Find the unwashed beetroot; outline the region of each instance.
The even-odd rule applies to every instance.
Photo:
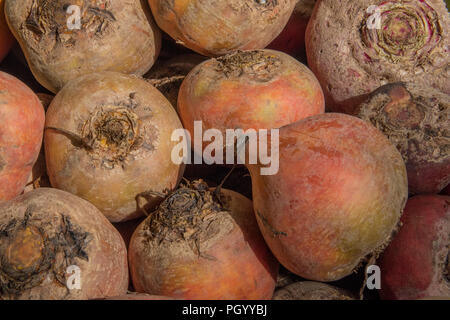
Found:
[[[119,234],[104,216],[90,203],[63,191],[46,188],[40,188],[0,205],[0,299],[91,299],[122,295],[126,293],[128,282],[127,255],[125,246]],[[70,278],[78,268],[78,280]]]
[[[306,43],[308,64],[319,80],[324,90],[328,108],[334,111],[343,111],[350,112],[368,94],[383,85],[401,81],[412,82],[433,87],[450,94],[450,82],[448,70],[448,49],[450,45],[450,17],[443,0],[416,0],[412,1],[386,0],[320,0],[316,6],[307,28]]]
[[[279,154],[280,169],[276,175],[260,175],[261,165],[248,165],[252,179],[254,208],[261,231],[268,245],[281,264],[292,272],[307,279],[321,281],[334,281],[349,275],[369,255],[379,253],[387,244],[396,228],[408,195],[406,171],[405,165],[399,152],[382,133],[365,121],[349,115],[329,113],[310,117],[280,129]]]
[[[6,56],[13,45],[14,41],[14,38],[10,31],[5,18],[4,11],[4,5],[5,1],[4,0],[0,0],[0,62],[2,61],[5,56]]]
[[[430,193],[438,193],[450,183],[450,97],[430,87],[420,85],[397,83],[384,86],[372,93],[369,99],[358,108],[357,116],[370,122],[384,133],[394,145],[396,145],[405,160],[408,174],[409,192],[413,194]]]
[[[335,287],[330,285],[318,282],[306,281],[301,282],[297,282],[289,285],[276,291],[273,297],[273,300],[354,300],[351,294],[340,288]]]
[[[214,128],[219,130],[225,135],[227,129],[269,129],[276,128],[325,111],[323,92],[315,76],[307,67],[288,55],[274,50],[257,50],[253,51],[239,51],[223,57],[210,59],[199,65],[190,72],[182,84],[178,99],[178,110],[184,126],[194,138],[194,121],[201,120],[204,130]]]
[[[268,48],[284,52],[293,56],[302,58],[306,57],[305,46],[305,34],[308,22],[313,10],[316,0],[299,0],[296,5],[292,14],[286,26],[279,36],[268,46]]]
[[[11,199],[19,195],[24,189],[33,167],[38,157],[42,142],[45,117],[44,109],[38,97],[23,83],[14,77],[6,73],[0,72],[0,183],[0,202]]]
[[[214,197],[213,193],[203,181],[199,180],[188,184],[171,193],[158,208],[138,228],[133,235],[129,249],[129,261],[133,284],[137,292],[144,292],[155,295],[161,295],[185,299],[271,299],[275,286],[278,264],[268,249],[258,229],[254,216],[251,201],[237,193],[224,189],[219,193],[220,201]]]
[[[231,0],[225,1],[205,0],[148,0],[158,26],[179,43],[201,54],[208,56],[214,56],[223,55],[235,50],[245,50],[262,49],[278,36],[285,26],[295,6],[296,0]]]
[[[383,299],[418,299],[433,296],[443,296],[450,297],[450,196],[420,195],[411,198],[408,202],[401,220],[403,224],[399,232],[385,251],[379,263],[381,270],[381,289],[380,294]]]
[[[70,80],[92,72],[112,71],[130,74],[143,75],[152,67],[160,51],[161,35],[151,15],[149,7],[144,1],[138,0],[119,1],[109,0],[75,0],[71,2],[56,0],[26,0],[22,1],[6,0],[5,8],[6,17],[11,30],[18,41],[26,57],[28,64],[37,80],[49,90],[56,93]],[[78,12],[80,16],[80,24],[75,23]]]
[[[52,186],[75,194],[92,203],[104,213],[111,222],[119,222],[133,219],[143,215],[142,207],[152,210],[159,202],[149,193],[175,189],[183,174],[184,166],[176,164],[171,161],[172,148],[177,144],[171,141],[172,131],[182,128],[181,122],[172,106],[160,92],[141,78],[112,72],[103,72],[83,76],[70,82],[54,98],[47,112],[45,138],[45,153],[48,173]],[[146,197],[149,203],[143,203]]]

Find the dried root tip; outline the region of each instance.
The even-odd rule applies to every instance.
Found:
[[[298,282],[294,283],[276,291],[273,297],[273,300],[354,300],[354,297],[342,289],[318,282],[305,281],[303,282]]]
[[[357,113],[358,117],[371,122],[376,127],[383,132],[398,149],[407,163],[411,161],[418,162],[440,162],[449,158],[450,153],[449,104],[447,96],[431,88],[423,88],[410,84],[395,83],[384,86],[375,91],[367,101],[361,105]]]
[[[442,29],[440,24],[438,15],[435,10],[424,1],[386,1],[379,5],[377,11],[381,19],[379,25],[372,25],[378,22],[373,20],[373,13],[367,13],[364,21],[362,22],[361,33],[362,40],[366,47],[365,50],[367,56],[374,60],[380,57],[387,59],[395,63],[401,60],[411,63],[411,66],[419,64],[424,60],[429,52],[440,43]]]
[[[282,62],[279,58],[271,54],[262,50],[257,50],[253,51],[238,51],[215,59],[218,63],[216,71],[223,74],[228,78],[238,78],[244,75],[255,81],[264,82],[270,81],[272,79],[276,76]]]
[[[217,217],[221,212],[225,211],[215,199],[207,184],[201,180],[199,180],[183,184],[169,195],[150,216],[146,222],[144,229],[147,233],[147,240],[157,240],[157,242],[168,241],[186,241],[191,244],[191,248],[198,248],[200,239],[205,240],[208,238],[208,227]]]
[[[61,1],[47,0],[35,0],[32,4],[31,9],[25,23],[25,27],[34,34],[36,39],[41,39],[42,36],[52,34],[56,35],[55,39],[60,42],[68,46],[72,45],[76,38],[76,32],[68,28],[67,19],[67,10],[69,5]],[[81,21],[81,25],[79,29],[96,35],[100,35],[109,27],[110,23],[116,21],[115,17],[108,9],[110,5],[108,0],[104,1],[82,0],[76,0],[72,5],[77,5],[80,9]]]
[[[90,240],[90,235],[73,224],[69,217],[62,216],[60,226],[52,226],[57,230],[52,234],[44,231],[46,222],[39,218],[33,220],[33,208],[28,208],[22,221],[12,220],[6,226],[0,226],[0,296],[6,299],[18,297],[24,291],[40,285],[50,275],[63,286],[65,286],[65,273],[68,266],[75,263],[75,258],[80,258],[88,261],[88,255],[86,251],[86,247]]]

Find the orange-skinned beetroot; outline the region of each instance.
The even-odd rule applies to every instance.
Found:
[[[236,192],[222,189],[220,198],[226,210],[222,210],[205,183],[198,181],[193,183],[188,187],[182,187],[168,197],[157,211],[152,213],[137,229],[133,235],[129,249],[129,261],[133,284],[137,292],[144,292],[154,295],[161,295],[184,299],[271,299],[274,290],[278,268],[278,263],[273,257],[262,238],[254,217],[251,201]],[[160,210],[167,207],[170,211]]]
[[[7,54],[11,48],[14,42],[14,38],[10,31],[5,18],[4,11],[4,0],[0,0],[0,63]]]
[[[381,289],[380,294],[383,299],[409,300],[435,296],[445,296],[450,297],[450,210],[450,196],[420,195],[411,198],[407,203],[401,220],[403,224],[398,233],[385,251],[379,263],[381,270]]]
[[[44,108],[36,95],[26,85],[16,78],[6,73],[0,72],[0,183],[0,202],[14,198],[22,192],[32,171],[32,168],[38,157],[42,142],[43,131],[45,118]]]
[[[295,6],[296,0],[229,0],[225,1],[203,0],[148,0],[158,26],[179,43],[201,54],[208,56],[215,56],[227,54],[234,50],[248,50],[265,48],[280,33],[286,24]]]
[[[342,114],[322,114],[305,119],[280,129],[279,172],[275,175],[260,175],[260,165],[248,165],[252,178],[254,207],[259,226],[268,245],[281,264],[292,272],[305,278],[320,281],[334,281],[349,275],[367,255],[378,252],[386,245],[397,225],[408,195],[406,169],[400,154],[382,133],[368,123],[354,117]]]
[[[90,203],[64,191],[50,188],[39,188],[7,202],[0,204],[0,272],[0,299],[43,300],[74,299],[97,299],[126,294],[128,283],[127,255],[125,245],[120,235],[102,213]],[[79,275],[78,288],[72,286],[75,274]],[[76,268],[78,273],[74,273]]]
[[[211,59],[195,67],[188,75],[181,85],[178,101],[178,111],[185,128],[194,136],[194,121],[201,120],[205,129],[214,128],[220,130],[225,134],[225,129],[267,129],[278,128],[306,117],[324,112],[324,97],[318,81],[308,68],[293,58],[281,52],[270,50],[257,50],[253,51],[241,51],[216,59]]]

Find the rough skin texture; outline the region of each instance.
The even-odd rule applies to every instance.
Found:
[[[5,18],[4,11],[4,5],[5,1],[4,0],[0,0],[0,63],[3,59],[8,53],[12,46],[14,42],[14,38],[10,31]]]
[[[208,56],[220,56],[236,50],[245,50],[262,49],[278,36],[285,26],[293,11],[296,0],[229,0],[225,1],[219,0],[148,0],[157,23],[161,29],[167,33],[179,43],[201,54]]]
[[[45,150],[48,173],[52,186],[75,194],[91,202],[105,214],[110,221],[117,222],[133,219],[143,215],[142,207],[152,211],[158,199],[147,193],[175,189],[184,171],[184,165],[174,164],[171,160],[172,149],[177,143],[171,141],[172,132],[183,127],[174,109],[159,91],[142,79],[132,76],[109,72],[104,72],[83,76],[70,82],[53,100],[47,112],[45,138]]]
[[[221,300],[238,299],[270,299],[274,291],[278,269],[278,264],[269,251],[262,238],[253,215],[251,201],[239,194],[233,191],[222,189],[221,194],[221,200],[226,210],[209,214],[198,223],[207,225],[206,229],[200,229],[195,225],[193,229],[186,227],[182,238],[178,237],[174,228],[166,231],[163,226],[153,233],[147,227],[151,220],[151,216],[139,226],[133,235],[129,250],[129,261],[133,284],[137,292],[145,292],[150,294],[167,296],[183,299],[217,299]],[[157,236],[165,231],[165,236],[158,240]],[[208,205],[203,208],[208,212],[213,209]],[[190,207],[190,201],[185,201],[186,207]],[[191,243],[192,236],[198,240]]]
[[[420,195],[410,199],[407,204],[401,220],[403,224],[399,232],[387,248],[379,262],[381,270],[381,289],[380,294],[383,299],[408,300],[429,297],[450,297],[450,208],[450,196]]]
[[[0,185],[0,202],[11,199],[19,195],[24,189],[33,167],[38,157],[42,142],[45,117],[44,109],[38,97],[23,83],[13,76],[0,72]]]
[[[359,107],[357,113],[358,117],[369,121],[386,135],[401,153],[406,163],[408,174],[409,190],[410,194],[438,193],[450,183],[450,101],[449,96],[429,87],[398,83],[383,86],[370,95],[369,99]]]
[[[329,113],[310,117],[280,129],[280,171],[275,175],[260,175],[260,165],[248,165],[252,179],[254,207],[258,223],[265,239],[271,250],[283,266],[292,272],[304,278],[319,281],[332,281],[340,279],[350,274],[369,254],[377,254],[388,242],[397,225],[408,195],[406,169],[401,155],[382,133],[365,121],[348,115]]]
[[[352,296],[343,290],[339,288],[333,286],[318,282],[305,281],[303,282],[297,282],[289,285],[276,291],[273,297],[273,300],[355,300]]]
[[[416,81],[419,85],[429,85],[450,95],[450,86],[448,60],[448,49],[450,45],[450,18],[443,0],[394,0],[385,1],[379,0],[320,0],[316,6],[307,28],[306,41],[308,64],[319,80],[324,90],[328,108],[333,111],[349,112],[371,92],[383,85],[399,81],[412,82]],[[376,29],[376,25],[371,23],[371,14],[366,11],[372,5],[379,5],[381,20],[381,29]]]
[[[325,111],[323,93],[317,80],[312,72],[305,66],[293,58],[281,52],[270,50],[257,50],[253,51],[241,51],[215,59],[211,59],[199,65],[190,72],[182,84],[178,99],[178,110],[185,128],[194,136],[194,121],[202,120],[204,130],[212,128],[220,130],[225,134],[226,129],[267,129],[276,128]]]
[[[69,29],[67,24],[70,15],[66,13],[67,7],[67,1],[57,0],[28,0],[22,1],[6,0],[5,12],[11,30],[21,46],[33,74],[42,85],[51,91],[56,93],[70,80],[91,72],[108,71],[114,71],[129,74],[144,75],[154,63],[160,51],[161,37],[160,32],[153,20],[147,3],[142,0],[80,0],[72,1],[70,5],[78,5],[81,9],[81,29]]]
[[[0,299],[42,299],[46,300],[69,299],[91,299],[122,295],[126,293],[128,282],[128,273],[126,248],[120,235],[102,214],[90,203],[63,191],[46,188],[42,188],[30,192],[11,201],[0,205],[0,287]],[[76,266],[80,268],[81,289],[71,288],[67,285],[71,275],[68,266]]]

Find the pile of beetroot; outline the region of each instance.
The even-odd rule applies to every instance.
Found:
[[[96,0],[75,2],[70,6],[64,1],[30,0],[0,0],[0,299],[108,299],[131,300],[210,299],[338,300],[373,299],[450,299],[450,82],[449,75],[450,19],[444,0],[319,0],[139,1]],[[182,137],[205,154],[211,151],[209,144],[186,139],[195,136],[197,122],[225,137],[228,130],[267,130],[266,146],[278,160],[278,171],[266,175],[268,163],[263,161],[232,165],[179,163],[173,160],[181,150],[173,132],[184,132]]]

